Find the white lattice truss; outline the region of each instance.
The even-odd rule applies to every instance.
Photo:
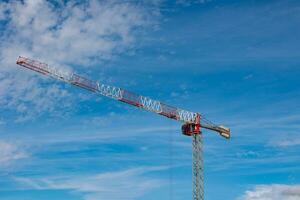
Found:
[[[75,85],[94,92],[98,94],[118,100],[131,104],[144,109],[148,111],[153,112],[184,122],[192,123],[196,123],[196,118],[199,113],[196,113],[169,106],[153,99],[132,93],[118,87],[108,85],[95,81],[90,80],[80,76],[72,72],[64,70],[58,69],[49,65],[38,61],[23,57],[18,57],[17,63],[25,67],[56,79]]]

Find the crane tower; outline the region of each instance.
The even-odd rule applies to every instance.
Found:
[[[99,95],[105,96],[131,105],[166,117],[172,119],[183,122],[181,129],[183,134],[192,137],[192,200],[204,200],[204,183],[202,145],[202,135],[201,128],[212,130],[219,134],[226,139],[230,139],[230,129],[223,126],[219,126],[214,124],[202,116],[197,112],[192,112],[188,111],[168,105],[156,100],[136,94],[118,87],[107,85],[97,81],[94,81],[78,75],[72,72],[67,72],[57,68],[52,67],[45,63],[25,57],[19,56],[16,62],[16,64],[50,77],[84,89]]]

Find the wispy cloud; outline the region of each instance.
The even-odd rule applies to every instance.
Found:
[[[168,169],[167,167],[161,166],[156,167],[143,167],[133,168],[121,171],[107,172],[98,174],[82,176],[65,176],[57,177],[35,178],[26,178],[16,177],[15,180],[25,188],[37,190],[52,190],[50,189],[69,190],[79,192],[84,198],[86,200],[96,200],[101,199],[122,200],[126,199],[127,200],[137,199],[142,196],[146,192],[148,192],[155,188],[162,186],[164,183],[162,179],[146,177],[147,173],[156,172]]]
[[[247,190],[243,196],[237,199],[240,200],[299,200],[300,198],[300,185],[279,185],[275,184],[273,185],[260,185],[256,186],[253,190]]]
[[[271,112],[270,115],[265,115],[257,117],[256,118],[255,120],[246,118],[239,120],[235,120],[235,123],[231,125],[238,130],[249,129],[254,129],[258,127],[266,129],[267,128],[287,129],[291,129],[300,128],[300,127],[298,123],[300,120],[300,116],[297,114],[283,114],[280,116],[273,116]],[[259,113],[261,112],[256,112]]]
[[[132,3],[123,3],[115,1],[100,1],[91,0],[80,3],[69,2],[63,3],[56,7],[47,1],[39,0],[35,1],[27,0],[23,2],[17,1],[7,5],[9,13],[7,17],[8,22],[7,29],[4,34],[6,37],[3,43],[4,48],[2,52],[2,56],[6,62],[11,64],[16,58],[16,54],[23,54],[43,59],[56,63],[87,64],[104,59],[108,59],[130,47],[135,40],[135,32],[136,28],[147,26],[150,22],[149,16],[149,12],[142,7]]]
[[[289,138],[291,139],[287,139],[278,141],[272,143],[272,145],[283,147],[287,147],[296,146],[300,145],[300,138],[295,138],[297,139],[293,138]]]
[[[15,143],[11,143],[6,141],[0,140],[0,166],[5,166],[11,163],[12,161],[28,157],[28,154],[22,149],[24,148],[19,148],[19,146]]]

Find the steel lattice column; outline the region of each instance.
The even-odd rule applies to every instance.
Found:
[[[192,176],[193,182],[193,187],[192,200],[204,200],[204,179],[203,162],[202,143],[202,134],[200,133],[198,134],[193,134],[193,138],[192,147],[193,145],[192,154],[192,172],[193,178]]]

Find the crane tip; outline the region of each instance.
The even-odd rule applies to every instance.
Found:
[[[226,127],[222,126],[219,126],[221,129],[219,133],[220,133],[220,135],[227,139],[230,139],[231,135],[230,133],[230,129]]]

